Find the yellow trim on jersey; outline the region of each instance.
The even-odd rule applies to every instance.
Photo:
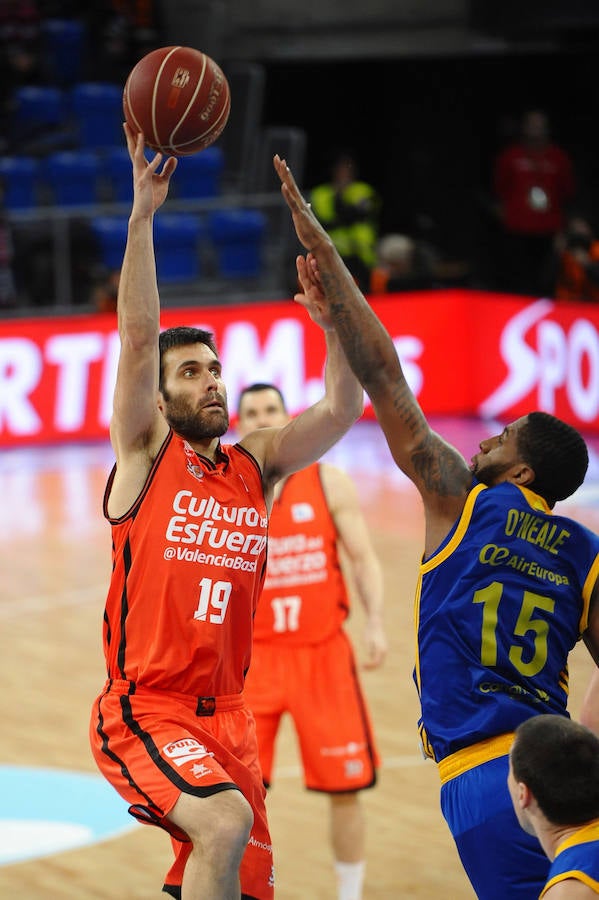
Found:
[[[539,900],[544,897],[548,890],[560,882],[571,879],[579,881],[583,883],[591,889],[594,893],[599,894],[599,883],[586,874],[578,870],[572,870],[560,874],[550,879],[543,888],[539,896]]]
[[[508,754],[514,739],[514,733],[510,732],[490,738],[455,752],[438,763],[438,769],[442,784],[481,764]]]
[[[545,514],[552,515],[552,511],[545,499],[530,489],[520,485],[516,485],[523,494],[531,508],[544,512]]]
[[[478,484],[469,492],[457,526],[455,531],[451,538],[447,543],[439,552],[435,552],[429,559],[423,562],[420,567],[420,573],[422,575],[435,568],[447,559],[456,548],[462,540],[470,522],[475,501],[480,493],[488,487],[483,484]]]
[[[599,818],[597,818],[578,829],[561,843],[557,846],[555,854],[556,856],[564,850],[576,845],[599,840]]]
[[[585,631],[588,626],[588,618],[591,595],[599,574],[599,553],[595,558],[584,583],[582,592],[583,604],[583,611],[581,617],[579,628],[581,633]]]
[[[421,685],[420,674],[418,632],[422,579],[423,574],[433,569],[444,561],[455,549],[463,538],[471,519],[475,501],[481,491],[486,489],[486,485],[478,484],[469,492],[457,526],[454,534],[442,550],[434,554],[427,560],[421,563],[415,592],[414,611],[415,666],[415,679],[419,694]]]
[[[415,666],[414,670],[417,689],[420,696],[421,685],[420,674],[419,652],[418,631],[420,604],[422,582],[422,578],[420,574],[417,582],[415,594],[414,607],[414,623],[415,657]]]

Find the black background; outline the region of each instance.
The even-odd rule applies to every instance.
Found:
[[[569,49],[563,52],[437,59],[349,60],[340,62],[264,63],[267,70],[264,124],[303,126],[309,139],[303,181],[306,188],[327,178],[332,150],[339,147],[352,148],[359,162],[360,176],[378,188],[383,198],[382,231],[418,232],[423,215],[433,224],[430,233],[449,255],[470,256],[484,237],[493,157],[513,134],[520,114],[528,108],[543,108],[549,115],[554,139],[572,155],[579,183],[578,205],[599,229],[599,206],[599,48]]]

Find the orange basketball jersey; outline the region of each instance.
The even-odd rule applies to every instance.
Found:
[[[109,678],[127,680],[148,687],[202,697],[211,697],[241,693],[250,660],[253,616],[263,581],[266,556],[267,515],[260,470],[255,460],[238,445],[221,447],[216,463],[196,454],[187,442],[170,432],[156,459],[139,498],[127,514],[116,520],[108,516],[107,505],[115,470],[110,474],[104,498],[104,514],[112,524],[113,568],[104,617],[104,646]]]
[[[322,641],[337,632],[348,614],[348,598],[338,558],[336,529],[323,492],[319,464],[314,464],[289,477],[284,483],[280,496],[274,502],[270,518],[267,573],[254,624],[254,636],[256,640],[274,640],[294,644],[309,644]]]

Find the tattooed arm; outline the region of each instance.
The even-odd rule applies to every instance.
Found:
[[[281,181],[283,195],[290,209],[298,238],[308,252],[307,261],[318,273],[331,319],[351,367],[368,394],[396,464],[414,483],[423,497],[427,521],[427,549],[433,549],[460,513],[471,484],[472,477],[466,462],[459,452],[432,430],[406,380],[392,339],[362,294],[326,232],[317,220],[302,196],[285,162],[275,157],[274,164]]]

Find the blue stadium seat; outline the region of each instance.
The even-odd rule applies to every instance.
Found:
[[[224,166],[224,156],[222,150],[216,146],[210,146],[196,154],[181,158],[178,164],[176,176],[173,180],[173,184],[179,197],[187,199],[201,199],[218,197],[221,192],[221,177]]]
[[[220,275],[229,278],[253,278],[260,275],[262,267],[263,246],[267,220],[262,212],[245,209],[214,211],[209,215],[208,222],[209,235],[215,247]]]
[[[8,210],[31,209],[37,205],[37,192],[40,175],[40,164],[36,158],[24,156],[19,157],[11,156],[2,156],[0,160],[0,175],[4,188],[4,204]]]
[[[69,86],[81,80],[83,71],[83,63],[85,55],[87,34],[84,23],[77,19],[48,18],[43,21],[41,26],[42,38],[42,51],[49,78],[53,83],[65,86]]]
[[[110,187],[111,201],[116,202],[131,202],[133,197],[133,185],[132,166],[128,151],[125,145],[108,149],[104,152],[102,168],[103,176]]]
[[[154,219],[154,231],[157,273],[160,282],[194,281],[200,274],[200,242],[203,232],[203,226],[198,217],[192,214],[185,213],[159,214]]]
[[[100,161],[97,155],[89,152],[81,151],[61,151],[51,154],[46,158],[44,166],[46,179],[48,186],[51,190],[56,204],[69,206],[83,204],[93,204],[99,202],[99,189]]]
[[[60,88],[53,86],[31,85],[24,85],[17,88],[13,93],[14,109],[14,123],[20,130],[24,130],[27,126],[58,126],[65,123],[68,117],[68,104],[66,96]]]
[[[122,124],[124,117],[122,103],[122,88],[113,83],[95,82],[83,82],[71,88],[71,105],[79,130],[79,147],[92,149],[118,146],[122,144],[124,139]]]
[[[122,264],[128,229],[128,216],[98,216],[91,220],[91,228],[98,245],[100,260],[109,271],[120,271]]]

